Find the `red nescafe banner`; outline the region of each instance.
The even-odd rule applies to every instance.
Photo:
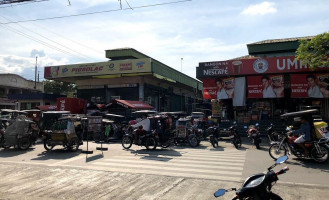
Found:
[[[291,97],[296,98],[308,98],[306,97],[315,98],[329,98],[329,74],[294,74],[290,76],[291,78]]]
[[[235,79],[232,77],[228,78],[220,78],[214,79],[216,78],[203,79],[203,93],[204,99],[230,99],[234,97],[234,91]]]
[[[253,76],[247,77],[248,94],[248,98],[280,98],[284,97],[284,79],[283,75],[273,75],[269,76],[263,75],[265,76]]]

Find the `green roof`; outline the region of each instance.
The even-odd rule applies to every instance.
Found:
[[[189,76],[174,69],[140,52],[132,48],[118,48],[120,49],[116,49],[106,50],[106,57],[112,60],[132,59],[151,58],[152,60],[152,72],[156,74],[161,76],[170,81],[174,81],[191,87],[200,90],[202,90],[202,82]]]

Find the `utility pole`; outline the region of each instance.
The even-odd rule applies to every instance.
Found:
[[[37,75],[37,58],[38,58],[36,55],[36,59],[35,72],[35,83],[34,88],[36,91],[36,87]]]
[[[183,58],[181,58],[181,73],[182,71],[182,66]]]

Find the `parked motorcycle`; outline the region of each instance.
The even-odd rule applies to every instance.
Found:
[[[255,125],[250,125],[247,131],[248,138],[252,141],[251,142],[257,147],[255,148],[260,149],[260,145],[261,141],[260,134],[258,129],[258,125],[260,124],[256,123]]]
[[[294,143],[294,141],[299,137],[293,136],[289,136],[289,134],[287,133],[283,133],[279,135],[279,141],[273,142],[269,149],[269,153],[272,158],[275,159],[283,155],[289,155],[293,154],[295,156],[299,158],[306,158],[305,154],[303,149]],[[321,138],[320,140],[316,141],[305,142],[304,144],[306,148],[309,153],[308,157],[319,163],[323,163],[328,161],[329,157],[329,138]]]
[[[282,200],[282,198],[278,195],[272,192],[271,191],[273,185],[279,180],[277,176],[286,173],[289,169],[288,167],[284,167],[284,168],[277,172],[273,171],[274,167],[284,162],[289,158],[286,156],[282,156],[277,159],[275,164],[268,168],[268,171],[265,173],[256,174],[247,178],[240,189],[235,188],[227,189],[220,189],[216,192],[214,194],[215,197],[219,197],[224,195],[227,192],[232,191],[236,191],[236,196],[231,200],[238,200],[236,199],[243,200],[251,199],[256,200]]]
[[[237,129],[236,122],[233,122],[233,125],[228,128],[229,132],[229,137],[231,140],[236,149],[240,148],[242,144],[241,138],[239,134],[238,133]]]
[[[267,135],[270,143],[276,141],[278,141],[278,135],[279,133],[274,131],[274,127],[272,123],[271,123],[269,127],[267,128],[266,129]]]
[[[218,147],[218,142],[219,136],[218,127],[216,126],[212,126],[208,128],[207,131],[209,136],[209,140],[213,147],[216,148]]]
[[[154,150],[158,146],[158,142],[156,138],[156,132],[154,129],[154,131],[146,133],[145,135],[139,135],[137,143],[138,146],[144,146],[149,150]],[[122,145],[124,149],[128,149],[132,146],[134,139],[134,134],[133,136],[134,128],[131,126],[130,126],[122,131],[124,131],[124,134],[122,140]]]

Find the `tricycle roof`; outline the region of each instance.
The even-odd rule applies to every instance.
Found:
[[[311,115],[318,114],[319,111],[316,109],[309,109],[311,110],[307,110],[295,112],[288,113],[281,115],[281,117],[282,119],[291,117],[295,117],[307,115]]]

